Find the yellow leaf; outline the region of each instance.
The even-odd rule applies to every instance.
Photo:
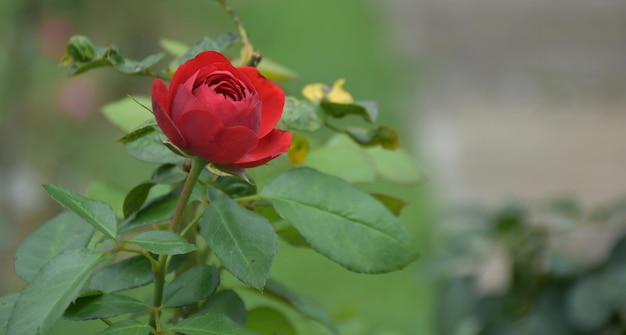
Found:
[[[307,140],[303,136],[297,135],[293,135],[292,143],[288,151],[288,156],[290,161],[294,164],[300,164],[305,161],[309,151],[309,144]]]
[[[351,94],[344,89],[345,82],[345,78],[339,78],[332,86],[321,83],[314,83],[305,86],[302,91],[302,95],[307,99],[313,102],[318,102],[323,100],[335,103],[341,103],[345,104],[354,102]]]

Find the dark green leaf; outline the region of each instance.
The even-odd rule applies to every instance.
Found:
[[[135,229],[141,228],[151,224],[163,222],[169,220],[172,216],[178,201],[179,196],[178,191],[175,191],[154,199],[152,200],[136,213],[120,224],[120,232],[123,233]]]
[[[582,330],[589,331],[599,330],[601,326],[607,322],[612,312],[612,307],[610,303],[606,301],[601,293],[603,283],[600,279],[594,276],[587,276],[576,283],[571,290],[567,298],[567,313],[573,323]]]
[[[262,190],[261,195],[271,201],[279,214],[297,228],[315,250],[352,271],[364,273],[382,273],[401,269],[417,258],[417,253],[410,236],[397,218],[375,199],[342,180],[308,168],[300,168],[285,172],[274,179]]]
[[[406,202],[400,199],[384,194],[373,193],[369,194],[380,202],[392,213],[396,216],[400,215],[402,210],[407,204]]]
[[[246,308],[242,299],[232,290],[224,290],[216,293],[208,298],[200,310],[194,314],[199,315],[210,313],[222,313],[229,317],[230,319],[239,324],[244,325],[246,320]]]
[[[147,135],[155,131],[154,125],[147,125],[142,127],[141,127],[127,134],[118,140],[118,142],[123,143],[128,143],[134,141]]]
[[[148,251],[160,255],[168,255],[185,254],[197,250],[196,246],[190,243],[185,239],[179,235],[171,231],[154,230],[156,231],[149,231],[138,234],[126,242],[138,245]]]
[[[115,69],[122,73],[131,75],[136,74],[140,74],[144,73],[147,69],[151,67],[162,59],[166,55],[160,52],[159,53],[153,54],[146,57],[140,61],[136,61],[124,58],[116,59],[113,57],[109,57],[110,62]]]
[[[376,102],[352,103],[345,104],[343,103],[335,103],[327,101],[322,101],[319,106],[325,113],[335,118],[342,118],[348,115],[354,115],[361,116],[365,120],[371,123],[375,122],[377,118],[378,114],[378,108]]]
[[[106,293],[111,293],[138,287],[149,284],[153,281],[153,274],[150,261],[141,255],[125,259],[116,263],[107,266],[94,273],[89,285],[89,289],[100,291]]]
[[[7,328],[7,335],[44,334],[48,332],[54,324],[62,315],[67,306],[77,297],[83,285],[87,280],[93,269],[100,263],[106,260],[111,256],[80,248],[79,250],[68,250],[58,255],[46,264],[20,295],[14,305]]]
[[[204,37],[182,55],[178,61],[178,64],[181,64],[188,60],[193,58],[203,51],[212,50],[217,51],[221,51],[236,41],[240,37],[234,33],[227,33],[220,36],[214,40],[207,37]]]
[[[128,154],[137,159],[140,160],[153,163],[177,163],[183,160],[184,158],[172,152],[164,143],[166,139],[165,135],[160,131],[155,131],[134,141],[125,144]]]
[[[290,130],[305,131],[313,131],[319,129],[324,124],[325,118],[325,114],[321,112],[317,105],[307,100],[300,100],[290,96],[286,98],[281,121],[284,127]]]
[[[97,335],[144,335],[150,333],[150,327],[144,323],[134,320],[127,320],[115,323],[108,328],[96,334]]]
[[[155,183],[148,182],[140,184],[132,189],[127,195],[124,200],[123,209],[123,213],[125,217],[128,217],[139,210],[146,200],[150,191],[155,184]]]
[[[346,134],[362,147],[369,147],[380,146],[385,149],[390,150],[396,150],[400,147],[397,131],[393,128],[386,126],[379,126],[366,132],[351,130],[345,130]]]
[[[214,182],[213,186],[226,194],[232,198],[238,198],[255,195],[257,191],[256,185],[253,184],[245,180],[239,176],[226,176],[224,177],[220,177]]]
[[[304,316],[308,318],[316,321],[323,325],[330,330],[336,332],[338,329],[324,308],[316,301],[309,297],[295,293],[280,283],[272,279],[269,279],[266,286],[266,294],[270,297],[274,298],[289,305],[295,310]]]
[[[284,335],[297,335],[296,330],[289,320],[279,311],[270,307],[258,307],[248,311],[246,325],[247,328],[254,331],[260,335],[273,335],[277,334]]]
[[[67,250],[84,248],[89,242],[94,230],[92,226],[87,223],[76,214],[69,212],[64,212],[51,219],[45,223],[29,236],[26,239],[17,249],[14,260],[14,265],[16,273],[26,281],[31,281],[40,269],[54,257],[64,251]]]
[[[206,265],[202,265],[191,268],[177,277],[170,283],[166,286],[164,291],[163,306],[168,307],[178,307],[186,305],[205,299],[214,293],[220,281],[219,273],[216,268]]]
[[[204,315],[192,317],[184,320],[170,328],[169,330],[188,335],[257,335],[253,332],[236,323],[223,314],[219,313],[210,313]]]
[[[158,167],[152,174],[151,181],[158,184],[175,184],[181,182],[185,179],[187,175],[181,168],[174,164],[165,164]]]
[[[211,202],[204,215],[200,224],[200,232],[222,264],[241,281],[258,289],[262,289],[268,276],[271,265],[278,248],[278,239],[274,230],[269,222],[263,217],[246,209],[217,190],[211,188],[210,193]]]
[[[51,185],[43,185],[44,190],[55,200],[66,208],[71,210],[87,222],[108,236],[113,239],[117,239],[117,220],[115,211],[107,204],[99,201],[95,201],[73,192],[57,186]]]
[[[126,133],[132,132],[132,131],[149,123],[154,124],[155,120],[153,114],[141,106],[144,105],[151,105],[151,97],[137,96],[135,97],[126,97],[120,100],[108,104],[102,107],[102,112],[108,120]]]
[[[0,297],[0,334],[4,330],[7,325],[11,311],[15,303],[19,296],[19,293],[12,293],[7,295]],[[245,314],[245,309],[244,312]]]
[[[140,301],[125,295],[107,294],[97,295],[81,297],[71,304],[65,311],[63,317],[67,319],[76,321],[83,320],[90,320],[102,318],[109,318],[125,314],[140,312],[148,312],[149,306]]]

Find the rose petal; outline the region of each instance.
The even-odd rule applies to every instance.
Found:
[[[222,125],[226,128],[237,126],[244,126],[256,133],[260,125],[261,105],[260,99],[255,95],[250,96],[241,101],[233,101],[225,98],[220,94],[215,93],[212,89],[205,85],[203,85],[194,90],[193,94],[201,103],[201,109],[206,109],[210,111],[221,120]]]
[[[187,144],[184,138],[172,120],[169,114],[168,106],[166,105],[167,95],[168,94],[166,85],[159,79],[155,79],[153,83],[152,92],[152,104],[153,110],[156,120],[163,132],[170,141],[176,145],[185,148]]]
[[[181,132],[184,133],[188,143],[187,149],[196,155],[201,157],[210,162],[220,164],[229,164],[239,159],[257,145],[258,140],[255,133],[251,130],[245,127],[241,127],[223,128],[219,118],[212,113],[206,110],[191,110],[182,115],[178,123]]]
[[[258,132],[258,136],[261,138],[269,134],[280,120],[282,114],[285,101],[285,96],[283,91],[277,86],[260,74],[256,68],[252,67],[238,67],[237,69],[246,75],[250,79],[262,101],[261,122]]]
[[[287,152],[292,142],[292,135],[290,132],[277,129],[274,129],[266,136],[259,140],[257,146],[232,165],[245,168],[250,168],[262,165],[283,153]]]
[[[198,99],[194,95],[187,87],[183,85],[178,87],[175,93],[172,98],[170,113],[170,117],[174,122],[178,122],[180,118],[186,111],[199,109],[203,109],[203,103]]]
[[[203,51],[194,58],[187,61],[178,67],[170,83],[170,88],[174,93],[176,88],[183,84],[199,70],[204,67],[217,63],[226,63],[230,65],[230,61],[226,57],[219,53],[214,51]]]

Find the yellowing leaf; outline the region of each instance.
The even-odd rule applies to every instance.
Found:
[[[320,83],[316,83],[310,84],[305,86],[302,91],[302,95],[307,99],[314,102],[318,102],[323,100],[335,103],[344,103],[346,104],[354,102],[352,95],[348,92],[343,89],[345,82],[345,78],[340,78],[331,86],[327,84]]]
[[[294,135],[293,138],[292,143],[289,149],[288,154],[289,160],[294,164],[300,164],[305,161],[309,151],[309,144],[307,140],[302,136],[298,135]]]

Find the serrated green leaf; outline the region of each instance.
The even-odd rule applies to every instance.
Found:
[[[335,118],[342,118],[349,115],[355,115],[360,116],[366,121],[372,123],[376,121],[378,114],[378,108],[376,103],[372,102],[365,102],[361,104],[357,102],[353,103],[335,103],[327,101],[323,101],[318,105],[326,114]]]
[[[315,300],[307,296],[294,292],[282,284],[273,279],[269,279],[266,286],[266,294],[270,297],[278,300],[289,305],[295,310],[304,316],[308,318],[316,321],[323,325],[330,330],[336,333],[337,327],[323,307]]]
[[[205,299],[215,292],[220,281],[219,273],[216,268],[206,265],[193,267],[177,277],[165,287],[163,295],[163,307],[178,307],[186,305]]]
[[[19,293],[11,293],[7,295],[0,296],[0,334],[4,330],[7,325],[11,311],[15,303],[19,296]]]
[[[115,323],[108,328],[96,334],[97,335],[144,335],[150,333],[151,329],[147,324],[134,320],[126,320],[119,322]]]
[[[229,317],[230,319],[239,324],[244,325],[246,318],[246,308],[242,299],[232,290],[222,290],[210,296],[200,310],[193,315],[201,315],[209,313],[221,313]]]
[[[43,185],[44,190],[56,201],[66,208],[71,210],[94,227],[102,232],[106,235],[115,240],[117,239],[117,220],[115,211],[106,203],[89,199],[81,195],[58,186],[50,185]]]
[[[149,284],[153,281],[153,274],[150,261],[143,256],[134,256],[102,268],[95,273],[89,283],[89,289],[96,290],[105,293],[111,293],[134,288]]]
[[[157,231],[149,231],[138,234],[128,241],[128,243],[132,243],[138,245],[148,251],[160,255],[170,255],[185,254],[197,250],[196,246],[190,243],[185,239],[176,233],[169,231],[155,230]]]
[[[142,61],[137,61],[124,58],[116,59],[109,57],[110,62],[115,69],[120,72],[124,74],[132,75],[137,74],[141,74],[161,60],[166,54],[160,52],[159,53],[153,54],[146,57]]]
[[[325,114],[321,112],[317,105],[307,100],[302,100],[289,96],[285,100],[281,122],[284,127],[290,130],[305,131],[314,131],[320,128],[324,124],[325,118]]]
[[[209,313],[207,314],[188,318],[173,326],[169,330],[188,335],[257,335],[257,334],[236,323],[223,314],[217,313]]]
[[[87,192],[88,197],[91,199],[104,202],[110,205],[114,210],[118,218],[119,217],[123,217],[123,203],[125,195],[125,192],[107,182],[101,181],[94,181],[88,185]]]
[[[123,209],[123,213],[125,217],[127,217],[138,211],[142,206],[146,200],[150,191],[155,184],[156,183],[148,182],[147,183],[143,183],[136,186],[128,193],[124,200]]]
[[[92,226],[87,223],[77,215],[71,212],[64,212],[51,219],[45,223],[25,239],[15,252],[14,265],[16,273],[22,278],[27,281],[31,281],[42,267],[57,255],[66,250],[77,249],[84,248],[89,242],[94,230]]]
[[[179,41],[174,40],[170,39],[161,39],[159,42],[160,46],[167,52],[171,54],[176,57],[180,57],[190,48],[187,45]]]
[[[75,321],[84,320],[90,320],[102,318],[109,318],[125,314],[141,312],[148,312],[149,306],[138,300],[125,295],[109,294],[97,295],[81,297],[72,303],[65,311],[63,315],[64,318]]]
[[[248,311],[246,323],[247,328],[254,331],[260,335],[273,335],[277,334],[284,335],[296,335],[297,333],[294,327],[286,316],[285,316],[279,311],[270,307],[260,306]]]
[[[272,202],[278,213],[297,228],[315,250],[350,270],[362,273],[383,273],[401,269],[416,259],[417,255],[411,237],[397,218],[375,199],[342,180],[309,168],[300,168],[285,172],[274,179],[262,190],[261,195]],[[310,191],[302,192],[305,187]]]
[[[102,262],[110,258],[108,254],[103,254],[90,250],[80,249],[78,250],[68,250],[58,255],[46,264],[19,296],[12,310],[7,329],[7,335],[44,334],[48,332],[54,324],[62,315],[67,306],[77,297],[82,287],[95,267]]]
[[[200,232],[224,267],[241,281],[258,289],[262,290],[269,273],[272,262],[278,248],[278,238],[270,223],[263,217],[246,209],[216,189],[210,189],[211,202],[200,223]]]
[[[147,226],[151,224],[167,221],[171,218],[178,202],[179,195],[178,191],[175,191],[156,198],[150,201],[141,209],[120,224],[120,232],[122,233]]]
[[[125,144],[125,147],[128,154],[139,160],[152,163],[180,163],[184,158],[171,151],[164,143],[167,139],[163,133],[159,130],[157,130],[134,141]]]
[[[238,198],[255,195],[257,191],[256,185],[255,185],[250,182],[245,180],[239,176],[226,176],[222,177],[219,177],[213,184],[214,187],[220,190],[232,198]]]
[[[117,101],[108,104],[102,107],[102,112],[107,119],[112,123],[125,132],[128,133],[140,127],[150,121],[154,121],[154,117],[153,114],[143,108],[138,102],[147,106],[151,106],[151,97],[137,96],[132,98],[126,97]],[[137,100],[136,103],[133,99]]]

